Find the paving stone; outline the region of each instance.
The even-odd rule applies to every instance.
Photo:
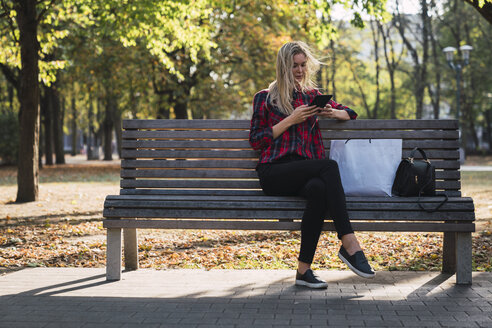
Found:
[[[439,272],[381,272],[371,281],[363,280],[346,271],[320,271],[320,275],[329,282],[329,288],[321,291],[294,287],[291,270],[179,270],[141,270],[123,273],[122,281],[105,283],[104,269],[64,268],[36,268],[18,271],[0,277],[0,327],[62,327],[66,328],[107,327],[178,327],[182,328],[197,327],[327,327],[420,327],[492,327],[492,273],[473,273],[474,285],[466,287],[454,285],[454,276],[441,280]]]

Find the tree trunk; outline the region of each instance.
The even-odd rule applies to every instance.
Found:
[[[374,26],[375,22],[371,21],[370,23],[373,41],[374,47],[375,64],[376,72],[376,100],[373,106],[373,112],[372,110],[373,115],[372,119],[377,119],[380,99],[380,86],[379,77],[380,73],[379,52],[379,47],[380,31],[377,27]]]
[[[14,110],[13,102],[14,98],[14,90],[13,86],[9,83],[8,84],[8,96],[9,108],[12,113]]]
[[[184,93],[184,95],[187,95],[181,98],[177,98],[174,107],[175,118],[178,119],[188,119],[187,108],[187,102],[189,93]]]
[[[474,147],[470,150],[475,151],[479,149],[479,140],[478,135],[473,117],[471,105],[471,103],[467,101],[466,100],[464,113],[466,116],[466,120],[468,123],[469,132],[473,141]],[[465,146],[466,148],[466,143]]]
[[[439,119],[440,113],[441,78],[441,64],[439,59],[441,58],[442,54],[438,49],[438,43],[435,38],[435,34],[432,25],[432,19],[433,18],[429,17],[429,32],[433,64],[434,82],[434,91],[430,82],[427,87],[428,91],[433,107],[433,115],[434,119]],[[430,5],[435,8],[436,6],[433,0]]]
[[[72,110],[71,132],[71,156],[76,156],[77,152],[77,119],[76,121],[77,116],[76,103],[75,96],[72,92],[71,104]]]
[[[390,96],[390,118],[392,119],[396,119],[396,91],[394,75],[394,70],[391,70],[390,73],[390,85],[391,83],[390,91],[391,95]]]
[[[40,124],[39,133],[39,138],[38,147],[39,151],[38,160],[38,167],[40,171],[43,167],[43,164],[42,159],[44,155],[44,141],[43,143],[44,131],[43,124]]]
[[[427,79],[427,71],[428,59],[429,34],[432,32],[429,30],[430,24],[430,18],[428,12],[427,0],[420,0],[421,5],[422,33],[422,60],[419,72],[419,76],[417,86],[417,105],[416,118],[421,119],[423,115],[423,110],[425,91]]]
[[[331,92],[333,96],[333,99],[336,99],[336,82],[335,84],[336,69],[337,65],[336,64],[336,50],[335,43],[333,39],[330,40],[331,60],[331,64],[330,62],[331,68],[331,81],[332,88]]]
[[[104,137],[103,135],[104,143],[104,160],[108,160],[108,161],[112,160],[112,136],[114,124],[113,119],[114,115],[113,114],[113,110],[114,108],[113,103],[115,100],[113,95],[107,92],[106,98],[105,111],[105,115],[103,123],[103,129]]]
[[[93,100],[91,94],[91,92],[89,92],[89,98],[88,119],[88,123],[87,144],[87,160],[92,160],[94,156],[93,155],[93,149],[92,145],[93,141],[92,139],[93,129],[93,121],[92,123],[93,117]]]
[[[19,30],[19,37],[21,57],[21,70],[19,96],[20,107],[19,116],[20,133],[19,136],[19,154],[17,178],[18,189],[17,193],[16,202],[25,202],[36,201],[38,197],[39,167],[38,165],[39,157],[39,131],[40,119],[39,96],[39,86],[38,77],[39,75],[38,56],[39,44],[37,38],[37,30],[38,24],[36,8],[37,0],[14,1],[16,12],[16,18]]]
[[[163,94],[157,94],[158,99],[157,100],[157,119],[169,119],[169,115],[170,113],[168,105],[169,107],[169,105],[167,101],[166,100],[166,96]]]
[[[474,7],[489,23],[490,24],[492,24],[492,3],[489,1],[485,1],[480,7],[480,0],[463,0],[467,3]]]
[[[396,119],[396,98],[395,75],[395,71],[399,63],[399,60],[395,60],[395,51],[392,40],[391,27],[393,26],[393,22],[388,24],[386,29],[381,23],[378,23],[379,29],[382,37],[383,43],[383,47],[386,65],[390,79],[390,119]],[[389,46],[389,51],[387,50]]]
[[[397,13],[394,17],[396,22],[399,33],[406,47],[410,53],[413,61],[413,69],[412,78],[414,82],[414,94],[416,102],[416,119],[422,119],[425,90],[427,83],[428,46],[428,37],[429,33],[427,4],[426,0],[420,0],[421,10],[422,10],[420,14],[422,25],[422,54],[421,59],[417,50],[417,49],[407,37],[407,33],[405,25],[407,24],[399,12],[397,6]]]
[[[53,118],[53,135],[55,154],[56,160],[56,164],[65,164],[65,161],[63,145],[63,129],[64,113],[61,109],[60,95],[57,87],[57,83],[56,83],[50,87],[51,99],[52,110]]]
[[[53,158],[53,124],[51,100],[49,92],[48,87],[44,86],[43,89],[43,93],[40,97],[40,103],[41,121],[43,125],[44,148],[45,162],[46,165],[54,165]]]
[[[122,122],[121,115],[117,107],[116,98],[115,101],[112,106],[115,106],[112,111],[113,115],[114,130],[116,138],[116,147],[118,154],[119,158],[121,159],[122,138]]]
[[[485,112],[486,124],[486,131],[488,144],[489,146],[488,151],[491,155],[492,153],[492,109],[490,109]]]

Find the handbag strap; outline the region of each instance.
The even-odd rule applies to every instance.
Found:
[[[429,209],[426,208],[422,205],[421,200],[421,195],[424,189],[432,182],[432,178],[430,178],[426,183],[419,191],[418,200],[418,204],[421,209],[429,213],[435,212],[436,211],[444,205],[448,200],[448,196],[445,194],[443,194],[444,198],[444,200],[439,203],[435,208]],[[430,163],[429,165],[428,163],[427,170],[429,170],[431,166]]]
[[[409,157],[412,162],[415,156],[415,154],[417,151],[420,152],[420,153],[425,161],[429,163],[430,163],[426,154],[424,150],[418,147],[415,147],[411,152]]]
[[[429,209],[424,207],[421,202],[422,193],[427,186],[432,182],[432,176],[422,187],[419,191],[418,198],[418,204],[421,209],[429,213],[435,212],[436,211],[444,205],[448,200],[448,196],[445,194],[443,194],[444,198],[438,205],[434,208]],[[411,152],[409,158],[409,160],[413,163],[414,158],[417,151],[421,154],[424,160],[427,164],[426,172],[427,171],[431,169],[431,164],[427,157],[427,156],[424,150],[418,147],[415,147]]]
[[[429,209],[424,207],[421,202],[421,195],[422,189],[420,192],[419,190],[418,203],[419,207],[423,210],[429,213],[435,212],[436,211],[444,205],[448,200],[448,196],[445,194],[443,194],[444,198],[435,208]]]

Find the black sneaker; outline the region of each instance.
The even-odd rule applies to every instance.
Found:
[[[355,273],[360,276],[366,278],[374,278],[375,274],[368,262],[363,252],[364,251],[359,251],[354,254],[350,257],[345,249],[344,249],[342,245],[338,254],[339,258]]]
[[[324,281],[320,279],[314,273],[311,269],[308,269],[305,273],[301,275],[297,270],[295,284],[301,286],[306,286],[310,288],[321,289],[327,288],[328,284]]]

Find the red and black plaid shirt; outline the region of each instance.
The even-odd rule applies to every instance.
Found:
[[[254,95],[253,108],[253,113],[250,130],[249,141],[253,149],[260,151],[260,156],[259,163],[269,163],[280,159],[286,156],[295,155],[310,159],[320,159],[325,158],[325,150],[323,144],[317,116],[315,115],[303,122],[292,126],[274,140],[272,127],[288,116],[281,112],[269,100],[267,103],[268,90],[263,90]],[[305,93],[294,91],[292,104],[294,108],[304,104],[309,104],[315,96],[321,94],[318,90],[314,89]],[[353,110],[347,107],[330,100],[330,104],[333,108],[347,111],[351,119],[355,119],[357,115]]]

